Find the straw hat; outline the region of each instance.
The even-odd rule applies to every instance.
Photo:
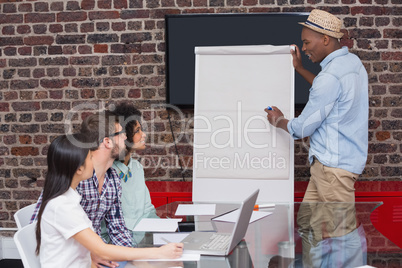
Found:
[[[329,13],[325,11],[315,9],[311,11],[311,12],[306,22],[300,22],[300,24],[313,30],[320,33],[336,38],[341,38],[344,33],[340,32],[341,26],[341,20]]]

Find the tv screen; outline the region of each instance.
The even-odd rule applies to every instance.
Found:
[[[167,103],[173,105],[183,108],[193,108],[194,100],[195,60],[194,48],[198,46],[263,45],[286,45],[297,44],[301,50],[302,45],[301,38],[301,34],[302,26],[297,22],[305,22],[308,16],[307,13],[249,13],[245,14],[200,14],[166,15],[165,19],[166,23],[166,59]],[[296,108],[303,108],[307,102],[310,86],[300,75],[296,73],[295,78],[295,104]],[[320,70],[319,64],[313,64],[302,52],[303,65],[312,72],[317,74]]]

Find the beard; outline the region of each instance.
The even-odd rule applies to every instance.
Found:
[[[114,144],[114,146],[111,153],[112,158],[118,160],[124,160],[125,156],[125,150],[126,152],[125,148],[121,148],[117,145],[119,144]]]

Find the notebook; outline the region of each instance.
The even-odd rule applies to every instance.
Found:
[[[184,245],[184,253],[219,256],[227,256],[233,249],[245,236],[254,207],[258,196],[259,190],[257,190],[243,201],[239,209],[240,212],[232,233],[206,232],[192,231],[187,237],[181,241]]]

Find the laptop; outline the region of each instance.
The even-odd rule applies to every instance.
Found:
[[[184,245],[184,253],[219,256],[227,256],[244,237],[246,233],[253,210],[260,190],[258,189],[243,201],[239,209],[240,212],[232,233],[208,232],[193,231],[185,238],[181,241]]]

